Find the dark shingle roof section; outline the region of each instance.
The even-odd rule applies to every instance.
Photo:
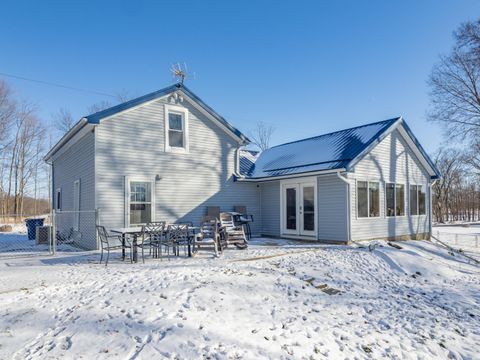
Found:
[[[241,132],[233,126],[224,118],[220,115],[184,85],[182,84],[175,84],[170,86],[117,105],[90,115],[84,117],[89,123],[98,124],[101,119],[114,115],[118,113],[140,105],[146,102],[151,101],[178,90],[182,90],[185,94],[196,102],[208,113],[238,137],[246,143],[251,141]]]
[[[346,168],[350,162],[360,154],[401,118],[391,119],[339,131],[288,143],[273,147],[261,153],[254,165],[252,171],[251,167],[248,172],[241,174],[247,177],[255,179],[311,172]]]

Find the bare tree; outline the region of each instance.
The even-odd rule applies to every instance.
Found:
[[[103,100],[93,104],[87,109],[90,114],[91,114],[104,110],[113,106],[116,104],[122,103],[127,101],[131,99],[131,97],[128,91],[126,90],[121,90],[116,93],[113,102],[107,100]]]
[[[429,79],[431,103],[431,108],[428,114],[429,120],[443,124],[449,137],[465,139],[465,138],[474,139],[480,135],[480,20],[463,24],[454,34],[455,44],[450,54],[445,56],[441,56],[439,63],[435,65]]]
[[[466,151],[464,158],[465,163],[474,171],[479,178],[480,178],[480,140],[476,140],[478,141],[473,141],[471,145]]]
[[[65,108],[60,108],[58,112],[53,116],[54,120],[54,125],[57,130],[63,134],[67,132],[72,128],[75,123],[74,119],[70,111]]]
[[[270,147],[271,138],[275,130],[276,129],[272,126],[261,121],[257,123],[255,129],[251,131],[250,135],[252,142],[260,151],[264,151]]]

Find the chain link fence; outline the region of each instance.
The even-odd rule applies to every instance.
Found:
[[[53,251],[66,251],[72,248],[83,250],[93,250],[97,249],[96,225],[98,224],[98,210],[86,210],[82,211],[53,211],[53,227],[55,236],[54,247]]]
[[[52,218],[51,214],[36,215],[26,214],[9,214],[0,216],[0,256],[30,255],[37,254],[48,254],[52,253],[52,244],[50,231],[52,223]],[[35,227],[28,232],[27,222]],[[38,238],[36,233],[37,227],[41,227]]]
[[[0,257],[4,257],[38,255],[48,255],[55,254],[57,251],[64,252],[91,250],[97,249],[96,228],[98,221],[98,210],[68,211],[60,211],[56,210],[49,214],[38,215],[20,214],[0,215]]]

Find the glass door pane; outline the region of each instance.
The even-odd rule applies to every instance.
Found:
[[[303,189],[303,231],[315,231],[315,211],[314,186],[304,186]]]
[[[296,200],[297,194],[297,189],[295,188],[287,188],[286,191],[286,229],[291,230],[296,230],[297,228],[297,204]]]

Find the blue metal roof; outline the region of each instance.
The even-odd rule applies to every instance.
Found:
[[[402,123],[415,143],[420,145],[402,119],[399,117],[352,128],[284,144],[273,147],[261,153],[253,165],[241,175],[251,179],[257,179],[337,169],[348,169],[352,162],[382,140],[397,123]],[[437,174],[440,175],[431,161],[419,145],[419,149]]]
[[[161,97],[178,90],[182,90],[185,94],[199,104],[202,108],[243,141],[245,143],[249,143],[250,141],[245,135],[233,126],[224,118],[220,115],[184,85],[182,84],[175,84],[162,89],[142,96],[106,109],[84,117],[90,123],[95,124],[99,124],[101,119],[114,115],[118,113],[140,105],[144,103]]]

